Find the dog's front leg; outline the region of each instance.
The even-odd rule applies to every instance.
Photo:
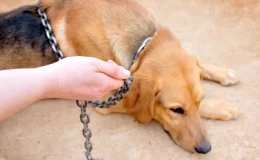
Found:
[[[224,68],[216,66],[206,63],[203,62],[197,59],[196,58],[199,67],[201,70],[203,79],[214,81],[218,82],[219,83],[224,86],[233,85],[237,83],[238,82],[238,78],[234,71],[231,69]]]
[[[227,102],[217,99],[210,98],[206,98],[200,102],[199,111],[202,118],[207,118],[217,120],[223,120],[227,121],[230,120],[235,119],[240,115],[240,111],[237,109],[233,107],[233,105]]]

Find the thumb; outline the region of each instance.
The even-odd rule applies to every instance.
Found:
[[[125,79],[129,78],[131,74],[130,71],[127,70],[121,66],[119,66],[114,62],[110,60],[107,62],[101,61],[101,59],[99,64],[98,62],[96,66],[98,70],[98,71],[107,75],[113,78],[118,79]]]

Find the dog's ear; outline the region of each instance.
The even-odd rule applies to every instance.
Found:
[[[197,71],[192,73],[194,74],[189,74],[188,78],[188,82],[189,81],[191,85],[191,89],[193,97],[197,104],[201,102],[200,101],[204,98],[204,90],[201,84],[201,82],[200,80],[204,79],[202,77],[202,75],[201,70],[199,66],[199,63],[196,57],[191,55],[190,56],[192,60],[197,66],[197,67],[193,69]]]
[[[154,87],[152,83],[151,85],[151,82],[141,83],[139,80],[138,82],[134,82],[131,87],[129,94],[126,97],[124,106],[128,113],[134,117],[136,121],[142,124],[147,123],[153,119],[154,113],[154,109],[155,105],[156,97],[160,90],[159,88],[159,84]]]

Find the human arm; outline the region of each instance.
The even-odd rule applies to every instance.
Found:
[[[130,73],[109,60],[109,62],[105,62],[98,59],[85,57],[70,57],[56,63],[42,67],[30,69],[19,69],[0,71],[0,121],[1,121],[34,103],[42,99],[53,98],[86,100],[97,99],[108,93],[109,91],[117,89],[123,85],[123,79],[129,78]]]

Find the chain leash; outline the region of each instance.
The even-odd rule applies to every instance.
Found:
[[[88,126],[88,125],[90,121],[89,115],[88,115],[86,111],[87,105],[87,101],[84,101],[84,103],[81,103],[77,100],[76,102],[77,104],[80,108],[81,112],[80,116],[80,120],[83,125],[82,133],[84,138],[85,138],[85,144],[84,144],[86,152],[85,151],[86,160],[93,160],[91,153],[92,149],[93,149],[92,144],[90,140],[90,139],[92,135],[91,131]]]
[[[54,52],[56,57],[58,60],[62,60],[64,57],[63,53],[61,51],[58,46],[57,41],[53,33],[53,31],[47,17],[46,13],[44,12],[39,8],[38,9],[38,13],[40,16],[42,24],[44,27],[46,35],[49,41]]]
[[[83,129],[82,131],[85,138],[85,148],[86,150],[85,155],[87,160],[93,160],[91,153],[91,152],[93,148],[90,139],[92,135],[91,131],[88,126],[88,125],[90,121],[89,115],[87,114],[86,110],[88,103],[92,105],[95,108],[108,108],[114,105],[116,105],[116,101],[119,101],[123,99],[124,95],[128,92],[133,79],[131,76],[130,78],[124,81],[124,85],[114,94],[114,96],[109,97],[108,100],[102,101],[95,100],[93,101],[85,101],[81,103],[80,102],[78,99],[76,102],[78,106],[79,106],[81,110],[80,119],[83,125]]]
[[[109,97],[108,100],[102,101],[95,100],[91,101],[85,101],[81,103],[78,99],[76,102],[77,106],[80,107],[81,112],[80,115],[80,120],[83,125],[83,127],[82,132],[85,139],[85,143],[84,145],[86,150],[85,154],[86,158],[86,160],[93,160],[91,153],[93,147],[91,142],[90,139],[92,136],[91,130],[89,129],[88,124],[90,123],[90,119],[88,114],[87,114],[86,110],[88,103],[92,105],[93,107],[104,108],[108,108],[112,106],[116,105],[116,102],[122,100],[124,96],[130,89],[130,85],[131,85],[133,81],[133,77],[132,76],[125,80],[124,79],[124,84],[120,89],[115,92],[114,96]],[[55,37],[52,29],[47,17],[46,13],[40,9],[40,6],[38,9],[38,13],[41,19],[42,24],[44,27],[46,34],[47,37],[56,56],[58,60],[61,60],[65,57],[59,48],[57,41]]]

